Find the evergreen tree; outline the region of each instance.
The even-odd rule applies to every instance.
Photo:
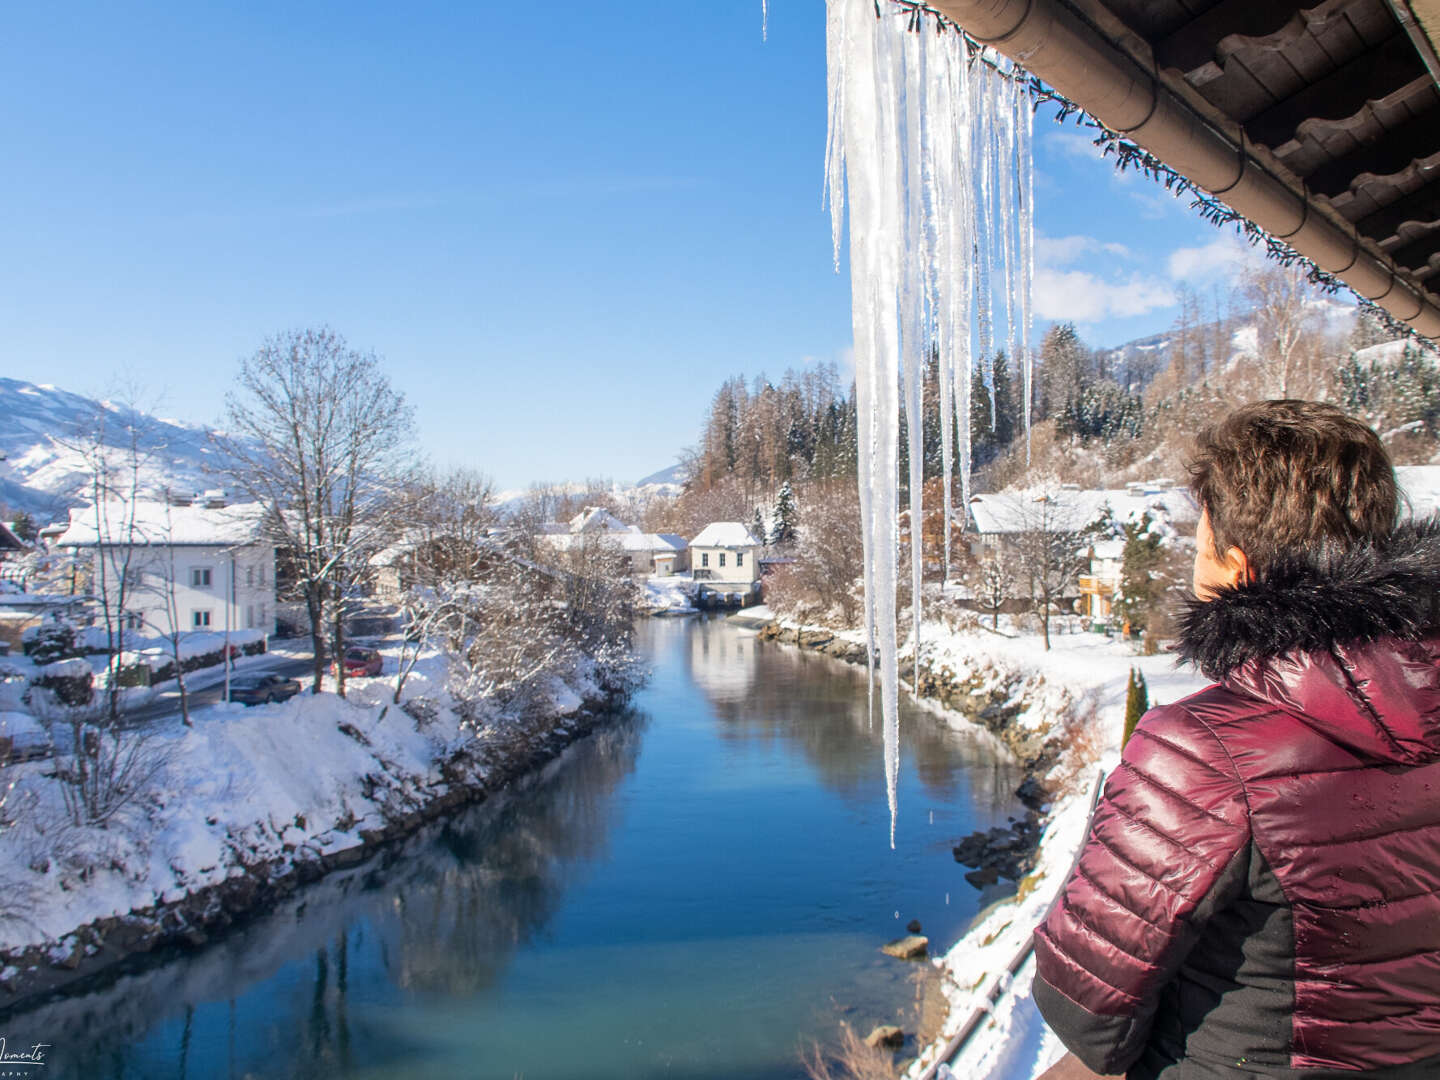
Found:
[[[38,529],[32,516],[24,510],[20,510],[14,516],[11,526],[12,530],[17,538],[28,543],[33,542],[38,534]]]
[[[1121,566],[1119,610],[1133,632],[1147,630],[1151,615],[1161,601],[1165,590],[1165,583],[1159,572],[1163,560],[1162,537],[1151,529],[1153,522],[1148,512],[1137,522],[1126,522],[1123,527],[1125,541]]]
[[[1059,417],[1075,410],[1084,384],[1091,372],[1092,361],[1088,349],[1081,340],[1073,323],[1054,325],[1047,333],[1040,349],[1038,409],[1041,418]]]
[[[1142,673],[1136,668],[1131,667],[1127,690],[1125,723],[1122,738],[1122,748],[1128,742],[1138,723],[1148,709],[1148,690]]]
[[[772,516],[772,523],[768,543],[772,545],[782,545],[792,543],[795,538],[795,525],[797,512],[793,490],[788,480],[780,486]]]
[[[761,508],[757,506],[754,511],[751,529],[752,534],[762,545],[769,546],[772,542],[765,526]]]
[[[985,464],[1003,453],[1013,440],[1016,431],[1024,425],[1018,402],[1023,390],[1018,393],[1012,382],[1007,354],[1003,350],[996,353],[992,363],[992,388],[977,375],[972,381],[971,394],[971,442],[974,461],[978,464]]]

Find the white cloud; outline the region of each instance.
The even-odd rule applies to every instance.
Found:
[[[1102,160],[1102,149],[1094,143],[1093,136],[1074,130],[1052,130],[1046,134],[1044,141],[1047,147],[1068,157],[1091,161]]]
[[[1231,277],[1246,267],[1259,263],[1262,258],[1260,252],[1233,235],[1222,235],[1203,245],[1176,249],[1168,256],[1167,269],[1170,277],[1178,281],[1203,281],[1219,277]]]
[[[1035,309],[1040,317],[1058,321],[1094,322],[1111,317],[1126,317],[1140,315],[1155,309],[1172,306],[1177,300],[1168,283],[1136,273],[1124,281],[1105,281],[1087,271],[1040,269],[1036,274],[1034,285]]]
[[[1092,237],[1078,234],[1064,237],[1049,237],[1037,233],[1035,240],[1037,261],[1043,266],[1059,267],[1069,265],[1085,254],[1101,253],[1117,258],[1127,259],[1133,257],[1131,250],[1123,244],[1116,242],[1102,242]]]

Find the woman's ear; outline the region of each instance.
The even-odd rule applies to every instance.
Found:
[[[1248,583],[1251,579],[1249,559],[1239,547],[1231,546],[1226,550],[1224,558],[1221,564],[1229,586],[1234,587]]]

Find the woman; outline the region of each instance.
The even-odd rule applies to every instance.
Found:
[[[1194,600],[1182,623],[1179,651],[1217,684],[1145,715],[1110,778],[1076,869],[1037,936],[1036,1001],[1049,1024],[1088,1068],[1137,1080],[1198,1080],[1440,1077],[1440,548],[1436,523],[1397,525],[1397,492],[1390,461],[1373,431],[1328,405],[1286,400],[1246,405],[1200,438],[1191,485],[1202,510],[1196,541]]]

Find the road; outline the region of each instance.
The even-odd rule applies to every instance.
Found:
[[[267,654],[259,657],[245,657],[239,661],[232,677],[273,671],[297,679],[308,689],[313,669],[313,660],[309,655],[303,656]],[[205,669],[192,674],[186,679],[190,710],[220,703],[223,699],[224,686],[223,673],[218,669]],[[134,727],[180,713],[180,693],[177,688],[164,692],[144,707],[125,712],[123,722],[126,727]],[[200,687],[191,687],[189,679],[201,683]]]

